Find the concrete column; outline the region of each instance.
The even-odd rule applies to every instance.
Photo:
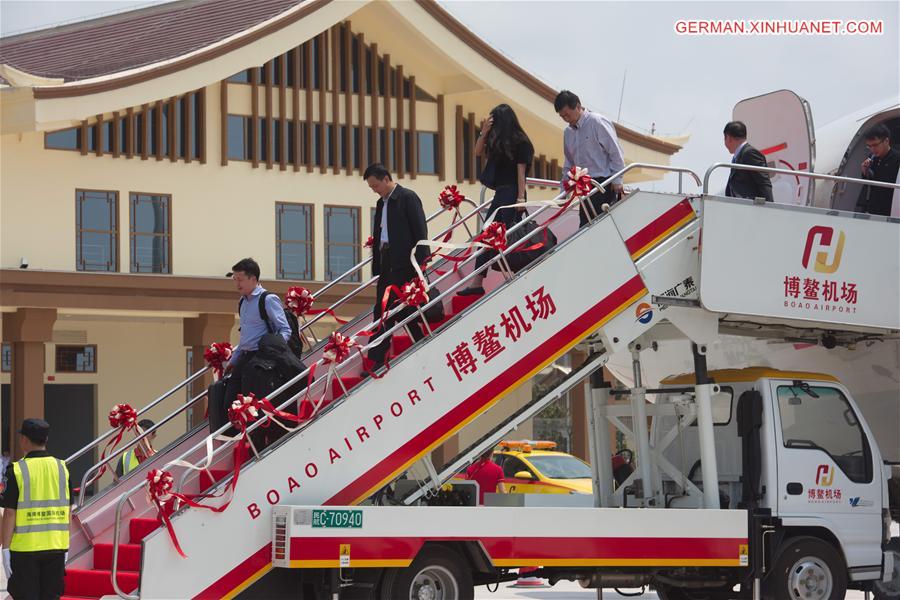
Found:
[[[13,355],[13,366],[11,376],[10,422],[2,425],[8,427],[11,444],[12,455],[16,457],[21,456],[21,450],[18,446],[18,437],[16,433],[23,418],[44,418],[45,343],[52,340],[52,330],[57,317],[57,309],[37,308],[20,308],[15,312],[3,316],[3,339],[12,343]]]
[[[587,413],[585,390],[585,385],[577,385],[569,391],[569,403],[571,427],[571,444],[570,453],[588,463],[592,460],[589,441],[589,421]],[[585,361],[587,355],[579,350],[570,351],[572,369],[575,369]]]
[[[197,318],[183,318],[183,344],[193,350],[192,369],[194,373],[206,366],[203,356],[204,350],[212,343],[230,341],[231,333],[236,318],[235,314],[201,313]],[[204,421],[207,406],[205,397],[195,405],[191,413],[191,421],[193,427]],[[191,391],[192,396],[196,396],[213,382],[213,375],[210,373],[192,383]]]

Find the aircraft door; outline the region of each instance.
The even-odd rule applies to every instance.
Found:
[[[733,119],[745,122],[748,130],[748,142],[759,150],[766,158],[768,167],[813,172],[815,157],[815,140],[811,110],[808,102],[789,90],[780,90],[738,102],[733,109]],[[772,180],[774,202],[804,206],[811,205],[814,191],[813,179],[784,175],[773,175]]]

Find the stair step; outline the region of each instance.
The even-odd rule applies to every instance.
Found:
[[[134,544],[138,544],[149,534],[156,530],[160,525],[156,518],[132,518],[129,523],[129,543]]]
[[[439,329],[454,317],[454,314],[445,314],[444,318],[438,321],[429,321],[429,325],[432,331]]]
[[[392,337],[392,353],[394,357],[398,356],[408,349],[412,346],[412,340],[409,335],[404,333],[402,334],[394,334]]]
[[[452,312],[455,313],[459,313],[482,298],[484,295],[465,295],[467,296],[454,295],[451,300]]]
[[[118,566],[119,570],[139,572],[141,564],[141,546],[138,544],[120,544],[119,549]],[[95,543],[93,550],[93,563],[94,569],[101,570],[111,570],[112,566],[113,550],[113,544],[109,543]]]
[[[357,376],[345,376],[340,378],[340,382],[336,379],[332,381],[331,386],[332,390],[332,398],[338,398],[343,395],[345,387],[348,392],[354,387],[362,381],[362,378]],[[341,387],[341,383],[343,383],[344,388]]]
[[[65,589],[70,595],[78,597],[99,598],[105,595],[115,594],[111,579],[111,572],[102,570],[68,569],[65,576]],[[117,577],[118,585],[123,592],[130,593],[138,587],[139,581],[139,572],[118,572]]]
[[[207,490],[215,484],[225,478],[233,472],[233,469],[210,469],[207,471],[201,471],[199,477],[200,490]]]
[[[236,446],[238,455],[242,458],[242,463],[246,463],[250,457],[251,453],[248,446],[245,444],[240,444],[240,443]]]

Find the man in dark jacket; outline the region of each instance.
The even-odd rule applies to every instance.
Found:
[[[890,130],[883,124],[878,124],[867,131],[865,138],[869,155],[861,166],[861,174],[864,179],[889,183],[896,183],[898,172],[900,168],[900,152],[891,147]],[[863,186],[856,207],[856,212],[887,216],[891,215],[894,191],[890,188],[871,186]]]
[[[381,164],[372,164],[365,171],[363,177],[370,189],[378,195],[373,226],[373,253],[372,270],[374,275],[378,275],[377,293],[373,311],[375,320],[381,319],[384,291],[391,285],[400,287],[417,276],[410,260],[410,254],[417,242],[428,239],[427,225],[421,201],[416,193],[393,182],[390,172]],[[390,335],[379,345],[369,350],[368,357],[374,363],[373,370],[383,366],[390,343]],[[415,252],[416,261],[421,265],[430,253],[427,246],[418,246]],[[408,329],[416,342],[423,337],[419,324],[413,323]],[[398,319],[396,317],[385,321],[385,328],[390,329]],[[396,295],[390,294],[388,308],[396,301]],[[406,314],[400,314],[401,320]]]
[[[725,195],[730,197],[753,198],[762,197],[768,202],[773,202],[772,187],[769,175],[761,172],[732,169],[726,187]],[[740,121],[728,122],[724,129],[724,143],[726,147],[732,154],[732,163],[763,167],[767,166],[764,156],[755,148],[747,142],[747,129],[745,124]]]

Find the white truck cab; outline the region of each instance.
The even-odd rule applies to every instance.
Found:
[[[780,371],[772,368],[758,367],[712,371],[708,374],[720,389],[713,397],[714,436],[722,508],[752,508],[768,512],[777,524],[765,540],[777,566],[785,567],[787,580],[780,582],[790,586],[809,576],[841,587],[850,581],[880,579],[886,558],[882,546],[889,537],[887,471],[874,438],[848,390],[834,376],[818,373]],[[684,464],[683,473],[693,480],[702,462],[695,421],[687,420],[681,438],[666,449],[665,457],[674,464]],[[693,374],[669,377],[662,381],[657,404],[678,404],[694,381]],[[666,497],[667,507],[696,507],[698,499],[690,496]],[[658,437],[673,425],[675,417],[661,417],[651,432]],[[803,540],[795,561],[788,565],[780,564],[798,539]],[[663,479],[663,489],[683,489],[677,482]]]

